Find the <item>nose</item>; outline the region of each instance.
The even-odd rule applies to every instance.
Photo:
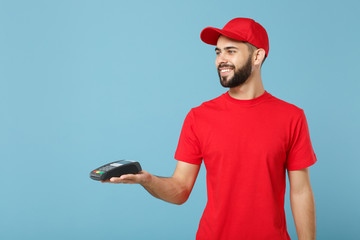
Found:
[[[228,61],[228,60],[224,54],[220,53],[216,56],[216,62],[215,60],[216,66],[218,66],[222,63],[227,63]]]

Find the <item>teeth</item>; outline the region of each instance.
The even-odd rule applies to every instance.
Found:
[[[225,69],[221,70],[221,72],[228,72],[232,70],[230,69]]]

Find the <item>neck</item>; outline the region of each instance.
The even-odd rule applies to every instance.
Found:
[[[230,96],[236,99],[241,100],[248,100],[256,98],[262,95],[265,91],[262,81],[260,71],[253,71],[253,72],[246,81],[245,83],[239,86],[232,88],[230,88],[229,93]]]

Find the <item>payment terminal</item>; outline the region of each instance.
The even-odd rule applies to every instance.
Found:
[[[94,180],[101,181],[107,180],[111,178],[112,177],[120,177],[121,175],[128,174],[136,174],[142,170],[140,163],[135,161],[129,160],[117,160],[119,161],[112,162],[102,166],[90,172],[90,178]]]

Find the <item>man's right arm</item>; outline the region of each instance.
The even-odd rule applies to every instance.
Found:
[[[189,196],[191,192],[199,171],[200,165],[186,163],[181,161],[178,161],[177,165],[172,177],[159,177],[151,174],[145,171],[142,171],[138,174],[131,174],[123,175],[120,177],[114,177],[105,182],[116,183],[140,184],[152,195],[155,197],[171,203],[179,205],[185,203]]]

